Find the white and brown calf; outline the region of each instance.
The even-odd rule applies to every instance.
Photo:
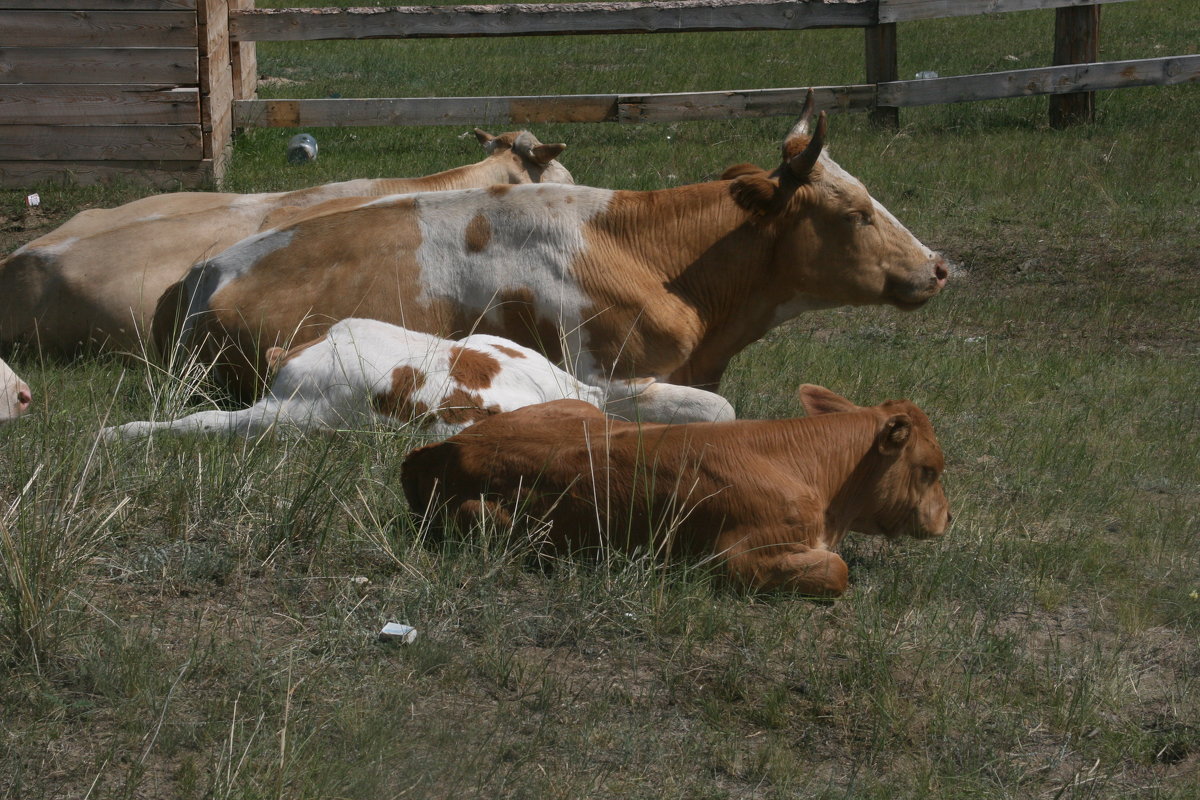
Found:
[[[29,387],[4,361],[0,359],[0,423],[11,421],[28,412],[32,402],[32,395]]]
[[[268,354],[277,369],[269,394],[250,408],[234,411],[206,411],[168,422],[133,422],[103,431],[109,438],[145,436],[160,430],[257,436],[277,426],[302,430],[352,429],[367,426],[402,427],[411,425],[433,437],[445,438],[488,416],[555,399],[576,398],[624,419],[669,422],[730,420],[735,414],[725,399],[706,391],[645,380],[594,385],[581,382],[548,361],[537,352],[496,336],[474,335],[455,342],[369,319],[346,319],[332,326],[322,338],[286,350],[275,348]]]

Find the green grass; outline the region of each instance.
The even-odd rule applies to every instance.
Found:
[[[34,387],[38,412],[0,432],[0,798],[153,797],[1092,798],[1194,798],[1200,778],[1200,685],[1195,660],[1200,621],[1200,139],[1200,92],[1185,86],[1100,93],[1094,125],[1050,130],[1043,98],[904,110],[900,132],[873,129],[862,116],[835,116],[829,138],[836,157],[923,239],[963,266],[943,296],[915,314],[868,308],[816,312],[776,331],[737,357],[721,388],[744,418],[798,415],[797,385],[816,381],[863,403],[907,395],[929,411],[945,449],[954,528],[939,542],[846,541],[851,591],[831,605],[730,591],[697,565],[660,566],[639,558],[571,559],[540,568],[500,530],[464,531],[434,545],[398,488],[407,438],[372,431],[252,443],[182,438],[96,446],[100,425],[173,412],[186,398],[157,372],[111,357],[45,364],[28,351],[10,360]],[[857,82],[862,36],[853,30],[779,34],[261,45],[261,73],[298,82],[263,88],[263,96],[374,96],[692,90]],[[737,160],[774,161],[787,120],[658,125],[538,126],[539,138],[569,142],[563,161],[583,184],[644,189],[706,179]],[[241,134],[226,189],[255,192],[358,176],[425,174],[477,159],[477,145],[452,128],[317,130],[322,157],[306,168],[285,166],[286,129]],[[901,74],[932,68],[944,75],[1049,64],[1051,12],[905,24],[900,31]],[[1190,0],[1106,5],[1102,58],[1195,53],[1200,19]],[[41,214],[23,212],[24,190],[0,193],[0,243],[6,251],[49,230],[79,209],[140,197],[137,187],[43,188]],[[419,628],[413,646],[386,646],[374,634],[391,618]]]

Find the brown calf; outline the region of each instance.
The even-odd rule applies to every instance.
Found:
[[[808,418],[677,425],[639,425],[608,420],[593,407],[575,400],[556,401],[488,418],[442,443],[415,450],[403,463],[402,483],[410,505],[420,513],[444,507],[461,522],[469,522],[485,510],[503,525],[522,515],[548,522],[547,544],[560,551],[611,545],[626,550],[645,547],[660,555],[685,554],[722,560],[732,581],[757,589],[779,588],[815,596],[840,596],[847,586],[848,566],[834,551],[847,532],[927,538],[943,535],[951,518],[940,480],[944,457],[927,416],[910,401],[890,401],[874,407],[860,407],[820,386],[805,385],[799,390]]]

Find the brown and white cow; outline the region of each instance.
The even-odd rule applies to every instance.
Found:
[[[946,262],[921,243],[824,152],[826,116],[822,113],[811,138],[807,133],[811,102],[800,122],[784,139],[782,164],[772,172],[748,172],[735,178],[656,191],[616,191],[581,186],[533,185],[398,196],[355,202],[249,238],[190,271],[180,290],[190,300],[182,337],[186,348],[214,341],[205,359],[217,360],[236,389],[254,384],[263,369],[265,349],[284,341],[312,339],[339,318],[369,317],[452,338],[476,331],[500,335],[538,349],[581,376],[649,377],[709,388],[716,387],[731,357],[771,328],[805,311],[849,304],[891,304],[908,310],[918,307],[942,290],[947,278]]]
[[[29,387],[4,361],[0,359],[0,423],[8,422],[28,412],[32,402],[32,395]]]
[[[646,380],[588,385],[553,365],[541,354],[503,338],[479,334],[455,342],[370,319],[346,319],[334,324],[322,338],[287,350],[273,349],[268,355],[276,372],[269,394],[249,408],[233,411],[206,410],[168,422],[132,422],[102,431],[107,438],[134,438],[160,431],[180,433],[222,433],[251,437],[276,429],[307,431],[361,428],[365,426],[404,428],[443,439],[488,416],[555,399],[577,398],[623,419],[662,422],[721,421],[735,418],[731,405],[718,395],[703,390]]]
[[[943,535],[951,517],[941,482],[943,455],[927,416],[910,401],[891,401],[864,409],[822,387],[806,385],[799,390],[808,418],[643,426],[609,420],[589,405],[566,399],[488,418],[446,441],[414,450],[402,465],[402,484],[410,506],[419,513],[439,513],[443,508],[460,523],[469,524],[485,513],[506,527],[523,518],[544,523],[542,545],[556,552],[609,547],[623,551],[642,550],[661,557],[680,555],[718,560],[733,583],[756,589],[782,589],[814,596],[839,596],[847,587],[848,567],[835,551],[847,532],[927,538]]]
[[[52,232],[21,247],[0,264],[0,344],[25,339],[50,352],[72,352],[88,341],[115,349],[138,349],[163,291],[182,278],[195,262],[215,255],[248,236],[302,214],[311,207],[340,198],[508,184],[573,181],[569,172],[556,160],[565,144],[543,144],[526,130],[494,136],[476,128],[475,134],[487,154],[483,161],[421,178],[351,180],[288,192],[249,195],[205,192],[181,192],[151,196],[111,209],[86,209]]]

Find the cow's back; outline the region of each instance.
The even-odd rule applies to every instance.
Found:
[[[668,532],[679,535],[673,546],[681,553],[701,553],[711,547],[710,535],[724,522],[736,526],[739,518],[754,519],[757,502],[777,507],[786,501],[783,484],[769,465],[739,443],[740,434],[727,423],[699,423],[687,425],[636,424],[611,420],[588,405],[565,399],[488,418],[443,443],[415,450],[403,464],[402,481],[410,506],[420,513],[443,502],[451,516],[466,525],[479,513],[481,496],[502,522],[522,514],[552,523],[547,535],[549,544],[566,549],[614,544],[626,549],[660,542]],[[742,503],[724,494],[739,476],[743,485],[756,484],[754,503]],[[747,457],[738,464],[737,453],[744,450]],[[772,486],[780,493],[772,498]]]
[[[446,338],[458,338],[473,332],[503,335],[555,358],[561,353],[558,319],[584,318],[591,301],[565,267],[585,246],[583,222],[604,207],[613,194],[608,190],[556,185],[521,185],[328,202],[289,224],[243,241],[188,273],[181,290],[188,303],[181,341],[187,348],[202,349],[206,333],[217,341],[203,356],[210,360],[221,347],[229,352],[219,364],[232,388],[247,393],[262,372],[264,349],[319,336],[340,318],[368,317]]]

